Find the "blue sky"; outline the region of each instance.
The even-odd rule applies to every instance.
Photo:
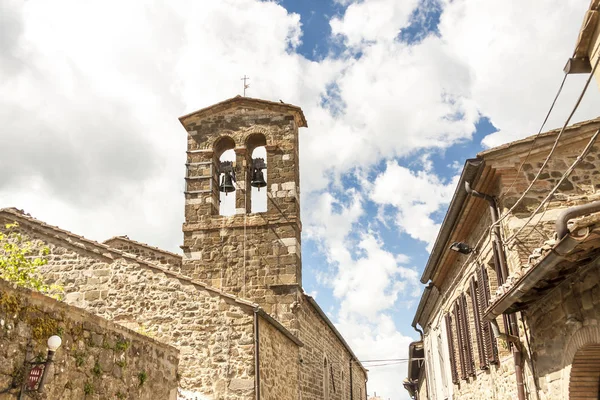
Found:
[[[293,0],[271,1],[249,0],[159,0],[147,4],[116,1],[36,0],[0,0],[0,36],[11,40],[0,41],[0,143],[0,207],[16,206],[47,222],[97,240],[123,235],[177,252],[182,241],[183,188],[186,136],[176,117],[241,93],[241,76],[251,76],[248,96],[301,105],[310,126],[300,132],[304,283],[306,291],[314,295],[361,359],[405,358],[409,343],[417,337],[410,325],[423,286],[418,281],[465,160],[483,149],[536,133],[562,77],[562,69],[572,50],[588,2],[581,0],[485,0]],[[405,363],[371,369],[368,391],[395,400],[408,398],[399,384],[407,372]],[[547,127],[560,126],[581,87],[584,77],[570,76]],[[598,91],[592,91],[584,100],[573,122],[597,117]]]

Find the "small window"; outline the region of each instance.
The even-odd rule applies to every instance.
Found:
[[[324,360],[323,369],[323,399],[325,400],[329,400],[330,398],[329,394],[330,386],[330,375],[329,364],[327,359],[325,356]]]

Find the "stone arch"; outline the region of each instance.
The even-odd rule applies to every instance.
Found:
[[[596,326],[587,326],[581,328],[572,335],[566,345],[562,362],[563,370],[563,398],[568,399],[600,399],[600,327]]]
[[[266,146],[267,144],[266,130],[257,129],[253,132],[247,135],[245,139],[245,143],[248,153],[251,154],[257,147]]]
[[[227,135],[220,135],[213,143],[213,153],[216,160],[218,160],[225,151],[235,148],[235,141],[231,136]]]

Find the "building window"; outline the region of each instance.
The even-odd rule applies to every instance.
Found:
[[[330,398],[329,394],[330,386],[330,373],[329,364],[327,359],[325,356],[324,360],[323,369],[323,399],[325,400],[329,400]]]

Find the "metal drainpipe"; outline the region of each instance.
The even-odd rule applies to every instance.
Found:
[[[259,324],[258,320],[259,318],[257,310],[255,308],[254,313],[254,321],[255,353],[255,394],[256,400],[260,400],[260,374],[259,351]]]
[[[500,238],[501,238],[500,226],[496,223],[499,218],[496,201],[492,196],[478,192],[470,187],[470,183],[465,181],[465,189],[468,194],[477,197],[484,199],[488,202],[492,221],[494,225],[493,234],[493,242],[497,252],[499,261],[502,281],[505,282],[508,276],[508,271]]]
[[[597,212],[600,212],[600,201],[594,202],[582,205],[571,207],[562,212],[557,219],[555,224],[555,228],[558,236],[558,240],[560,240],[566,236],[569,232],[567,225],[568,221],[573,218]]]
[[[420,334],[420,338],[422,342],[424,338],[424,332],[415,325],[414,327],[413,325],[413,329],[419,333]]]
[[[499,218],[496,201],[494,197],[490,195],[481,193],[471,188],[470,183],[465,181],[465,190],[470,195],[484,199],[488,202],[492,221],[494,225],[493,233],[494,237],[493,241],[498,255],[498,259],[503,283],[508,278],[508,271],[506,263],[506,256],[501,241],[501,233],[499,224],[496,224]],[[520,400],[525,400],[525,394],[523,378],[522,359],[522,355],[520,343],[513,346],[513,356],[518,398]],[[508,317],[512,335],[518,338],[518,326],[515,314],[510,314]]]

